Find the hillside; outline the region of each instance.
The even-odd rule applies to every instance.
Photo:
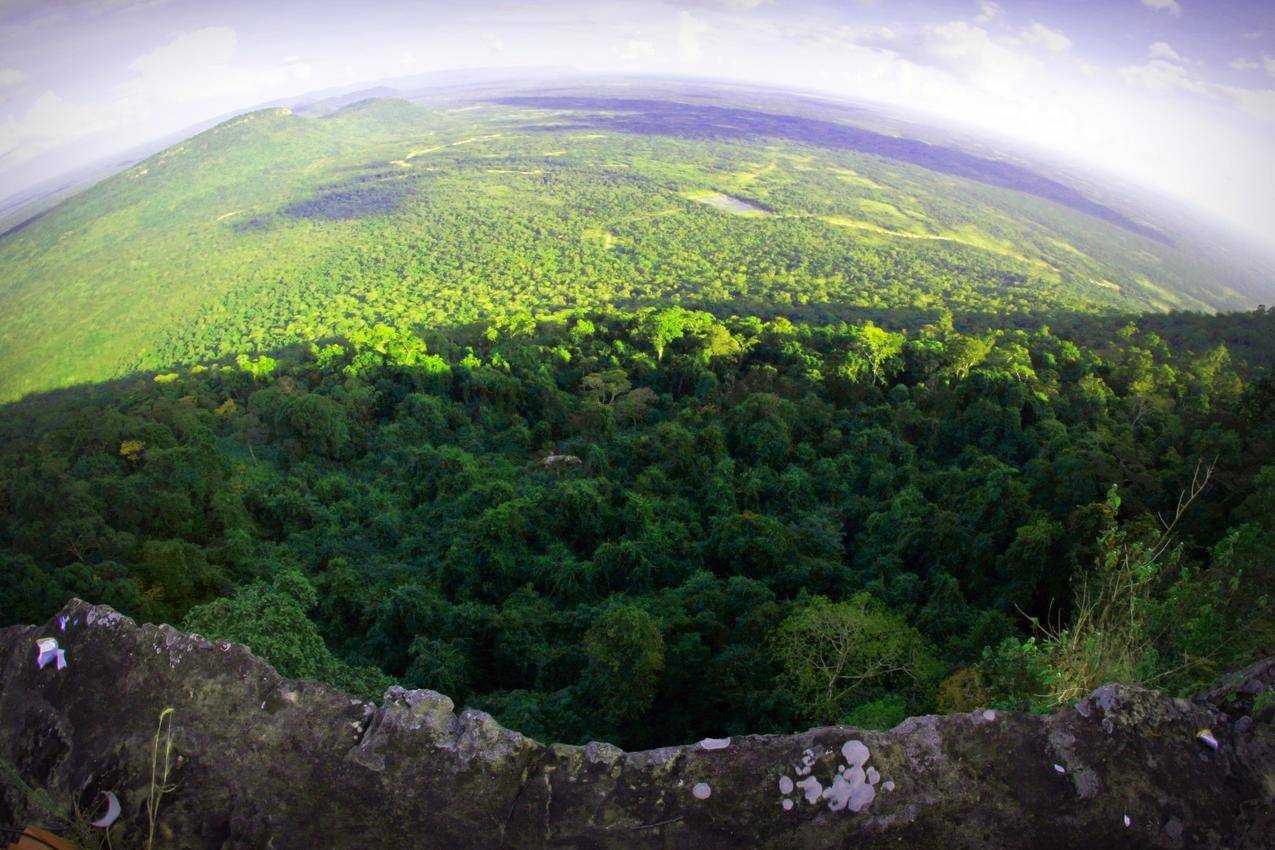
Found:
[[[777,101],[736,91],[717,98],[660,99],[658,89],[623,98],[575,90],[561,94],[467,93],[463,105],[371,98],[313,117],[274,108],[237,117],[148,159],[0,236],[0,398],[356,332],[380,321],[398,327],[440,327],[523,309],[543,313],[579,306],[633,307],[669,301],[722,313],[822,318],[938,309],[1007,316],[1051,310],[1235,309],[1261,301],[1261,284],[1218,264],[1206,264],[1180,235],[1018,164],[894,135],[880,121],[849,111],[815,119],[808,103],[777,115]]]

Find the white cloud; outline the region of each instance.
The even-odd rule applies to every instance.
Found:
[[[710,28],[707,22],[695,16],[688,11],[682,10],[679,14],[678,41],[681,58],[685,62],[692,64],[698,63],[702,57],[702,45],[699,36]]]
[[[12,116],[0,123],[0,155],[15,162],[23,162],[50,147],[78,139],[118,126],[121,122],[121,114],[109,104],[94,106],[77,104],[66,100],[54,92],[46,91],[37,97],[24,114]]]
[[[657,53],[655,45],[651,41],[636,39],[629,39],[625,44],[620,56],[626,60],[631,61],[649,59],[655,57]]]
[[[193,66],[222,64],[229,61],[235,53],[237,42],[236,31],[227,27],[209,27],[195,31],[179,33],[172,41],[136,58],[129,64],[129,68],[147,76],[161,76]]]
[[[673,5],[687,7],[714,8],[732,11],[747,11],[755,9],[765,4],[769,4],[772,0],[666,0]]]
[[[1031,26],[1020,30],[1019,35],[1026,43],[1039,47],[1051,52],[1063,52],[1069,49],[1073,42],[1061,31],[1055,30],[1035,21]]]
[[[1263,68],[1269,76],[1275,77],[1275,57],[1268,55],[1264,55],[1262,59]]]
[[[1209,94],[1208,87],[1202,82],[1192,77],[1181,65],[1161,59],[1153,59],[1144,65],[1136,66],[1128,66],[1117,69],[1117,75],[1127,83],[1144,87],[1150,90],[1163,93],[1176,89],[1192,93],[1205,95]]]
[[[1013,96],[1019,81],[1035,65],[1035,60],[992,39],[986,30],[963,21],[953,21],[949,23],[922,27],[918,44],[903,47],[904,52],[911,51],[910,57],[915,61],[944,69],[979,88],[1006,96]]]
[[[715,0],[712,4],[728,9],[735,10],[748,10],[756,8],[767,0]]]
[[[1143,6],[1156,11],[1165,11],[1175,17],[1181,16],[1181,7],[1177,0],[1141,0]]]
[[[1001,14],[1002,10],[998,3],[993,0],[982,0],[979,4],[979,14],[972,19],[975,24],[984,24]]]
[[[1229,63],[1229,67],[1237,71],[1247,71],[1256,70],[1262,66],[1259,62],[1241,57],[1233,60]]]
[[[239,60],[237,35],[233,29],[219,26],[178,33],[170,41],[135,58],[127,66],[137,75],[115,88],[116,95],[127,102],[188,103],[228,97],[265,99],[296,84],[310,79],[314,70],[309,63],[290,58],[262,67]],[[410,69],[420,66],[420,60],[413,51],[403,50],[398,54],[401,68]]]
[[[813,30],[801,30],[785,31],[782,36],[795,42],[808,43],[827,48],[838,48],[850,46],[858,46],[872,48],[888,48],[898,37],[897,33],[888,27],[868,26],[854,26],[842,24],[832,27],[826,27]]]
[[[1217,86],[1217,90],[1221,96],[1229,100],[1245,112],[1255,118],[1275,125],[1275,89],[1250,89],[1227,86]]]
[[[1258,40],[1262,38],[1265,32],[1257,30],[1243,33],[1241,37],[1246,40]]]
[[[28,79],[28,74],[18,69],[10,68],[0,68],[0,89],[14,88],[20,85]]]
[[[1180,91],[1212,100],[1231,104],[1250,116],[1264,122],[1275,123],[1275,89],[1254,89],[1208,82],[1192,75],[1183,65],[1161,59],[1153,59],[1143,65],[1118,68],[1116,73],[1124,82],[1162,94]],[[1275,60],[1271,60],[1270,65],[1275,75]],[[1242,63],[1246,60],[1236,60]]]
[[[1182,57],[1177,53],[1171,45],[1163,41],[1157,41],[1150,45],[1148,51],[1148,55],[1153,58],[1181,61]]]

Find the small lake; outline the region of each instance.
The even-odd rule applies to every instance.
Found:
[[[718,193],[694,198],[696,200],[727,212],[738,214],[750,214],[769,215],[770,211],[738,198]]]

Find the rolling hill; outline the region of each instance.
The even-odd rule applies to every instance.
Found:
[[[902,136],[906,126],[866,111],[739,89],[718,91],[648,86],[579,86],[544,90],[468,89],[448,97],[376,98],[303,110],[272,108],[241,115],[163,151],[0,235],[0,398],[343,335],[377,324],[437,328],[524,309],[541,314],[582,306],[636,307],[667,301],[720,313],[784,313],[805,319],[938,310],[1007,317],[1059,310],[1087,312],[1239,309],[1263,300],[1252,276],[1204,260],[1185,235],[995,153],[942,145],[934,129]]]

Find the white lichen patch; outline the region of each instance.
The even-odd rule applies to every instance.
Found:
[[[846,807],[852,792],[852,785],[844,776],[838,775],[830,786],[823,790],[822,797],[829,801],[829,809],[833,811],[840,811]]]
[[[89,625],[99,624],[106,625],[113,625],[121,623],[129,619],[114,610],[104,606],[91,606],[87,614],[86,621]]]
[[[709,798],[712,792],[710,785],[705,782],[699,782],[694,785],[692,789],[692,795],[699,800],[705,800]]]
[[[699,742],[699,746],[705,750],[720,750],[729,747],[731,740],[730,736],[725,738],[705,738]]]
[[[822,783],[816,778],[812,776],[804,779],[796,783],[796,787],[802,789],[807,802],[813,805],[821,798],[823,791]]]
[[[842,755],[849,766],[854,767],[862,766],[867,761],[870,756],[870,752],[868,748],[862,741],[856,740],[850,740],[845,743],[841,749]]]
[[[996,720],[996,711],[989,709],[983,711],[982,715],[985,720],[990,722]]]
[[[800,764],[794,766],[797,775],[806,777],[794,783],[786,774],[779,777],[779,790],[784,796],[780,803],[786,811],[793,809],[794,801],[787,796],[795,789],[799,789],[809,804],[813,805],[822,800],[826,800],[831,811],[849,810],[857,813],[872,803],[877,793],[875,787],[882,777],[875,767],[864,767],[871,755],[869,748],[862,741],[853,739],[845,742],[840,751],[846,763],[834,765],[831,781],[827,786],[812,774],[816,761],[813,749],[805,750]],[[894,782],[887,782],[884,787],[888,790],[894,789]]]

